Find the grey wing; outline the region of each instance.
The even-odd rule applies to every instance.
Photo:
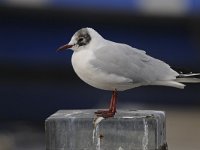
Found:
[[[94,51],[95,59],[91,60],[91,64],[95,67],[102,70],[107,73],[110,74],[114,74],[118,76],[123,77],[130,79],[134,83],[149,83],[157,81],[161,81],[170,80],[176,79],[176,76],[178,76],[178,73],[171,69],[170,66],[165,63],[164,62],[147,55],[145,52],[124,44],[114,43],[116,44],[110,44],[109,46],[105,46]]]

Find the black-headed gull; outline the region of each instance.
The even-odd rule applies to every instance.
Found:
[[[76,73],[81,79],[87,83],[92,86],[100,89],[112,91],[112,96],[109,109],[104,111],[102,110],[95,112],[97,116],[101,116],[105,118],[113,117],[116,112],[117,91],[122,91],[130,89],[141,86],[152,85],[170,86],[178,88],[183,89],[185,85],[180,82],[189,82],[196,83],[200,82],[200,79],[194,78],[187,78],[190,76],[199,75],[199,73],[195,74],[180,74],[175,71],[171,69],[169,65],[162,61],[154,58],[146,54],[146,52],[130,46],[126,44],[118,43],[110,41],[105,39],[92,28],[82,28],[75,33],[68,44],[61,46],[58,50],[72,49],[74,52],[72,56],[72,64],[74,69]]]

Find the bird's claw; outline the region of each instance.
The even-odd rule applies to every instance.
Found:
[[[107,110],[99,110],[96,112],[94,113],[98,116],[96,117],[100,117],[107,118],[114,117],[115,113],[115,111]]]

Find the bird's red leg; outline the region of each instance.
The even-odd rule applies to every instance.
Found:
[[[112,110],[114,98],[114,91],[112,91],[112,95],[110,103],[109,110]]]
[[[108,111],[111,111],[113,106],[114,96],[114,91],[112,91],[112,96],[110,102],[109,110],[99,110],[96,112],[94,113],[98,115],[99,114],[101,114]]]
[[[115,115],[116,111],[117,97],[117,91],[116,90],[112,92],[112,95],[110,105],[109,110],[101,110],[94,113],[97,115],[97,116],[106,118],[113,117]]]
[[[112,112],[116,113],[116,109],[117,101],[118,94],[117,96],[117,91],[115,89],[114,94],[114,98],[112,106]]]

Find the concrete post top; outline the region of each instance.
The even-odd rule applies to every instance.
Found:
[[[165,113],[164,111],[150,110],[117,110],[117,111],[116,115],[112,118],[108,118],[111,119],[120,119],[137,118],[155,118],[159,117],[165,118]],[[94,112],[97,111],[94,109],[85,109],[81,110],[59,110],[55,113],[51,115],[51,116],[46,119],[48,120],[50,119],[61,118],[59,119],[64,118],[62,119],[67,118],[94,118],[95,116]]]
[[[163,111],[147,110],[118,110],[114,117],[105,119],[102,117],[98,117],[93,113],[97,110],[91,109],[86,110],[60,110],[55,113],[46,119],[45,127],[46,131],[46,150],[56,150],[60,149],[65,150],[126,150],[167,150],[166,139],[166,135],[165,114]]]

